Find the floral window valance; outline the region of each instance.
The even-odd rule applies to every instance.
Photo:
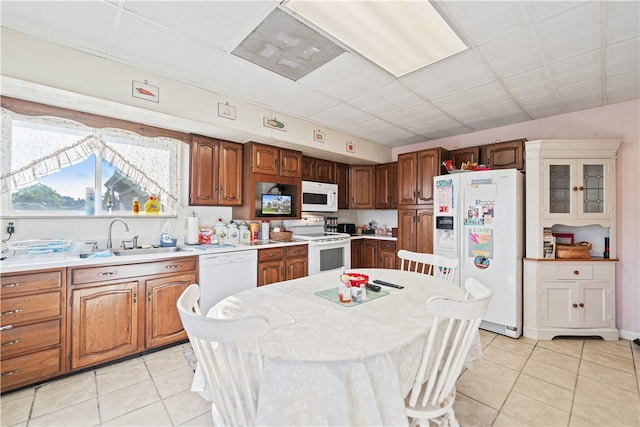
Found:
[[[120,129],[95,129],[70,120],[62,118],[23,116],[2,108],[2,130],[0,151],[2,171],[0,178],[0,192],[4,193],[24,188],[37,183],[39,178],[57,172],[66,167],[79,163],[96,154],[120,170],[122,174],[145,191],[158,197],[166,207],[173,208],[177,207],[177,163],[180,140],[164,137],[144,137],[133,132]],[[11,144],[16,140],[22,141],[19,149]]]

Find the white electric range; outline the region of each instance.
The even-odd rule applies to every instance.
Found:
[[[325,218],[321,215],[312,215],[303,213],[301,219],[295,220],[284,220],[283,225],[285,229],[292,232],[292,238],[300,240],[307,240],[309,243],[309,275],[312,275],[328,271],[340,271],[343,267],[346,269],[351,268],[351,258],[350,235],[345,233],[329,232],[325,231]]]

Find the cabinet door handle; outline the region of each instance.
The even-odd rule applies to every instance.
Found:
[[[137,292],[134,292],[133,295],[133,302],[134,304],[137,303]]]
[[[573,303],[572,306],[573,308],[577,308],[578,305],[575,303]]]
[[[584,307],[584,303],[580,303],[579,306],[579,307],[583,308]]]
[[[165,266],[166,269],[175,269],[180,267],[180,264],[173,264]]]
[[[7,311],[0,313],[1,315],[5,315],[18,314],[23,312],[23,310],[22,308],[18,308],[16,309]]]
[[[575,185],[572,189],[573,191],[577,191],[578,189],[577,185],[576,187]]]
[[[152,293],[150,289],[147,294],[148,302],[151,302],[152,297]]]
[[[579,270],[574,270],[573,273],[575,275],[579,275],[580,274]]]
[[[7,288],[18,287],[23,285],[23,283],[19,282],[14,282],[16,283],[11,283],[5,284],[0,287],[4,288]]]
[[[6,377],[23,372],[23,369],[15,369],[15,370],[4,373],[2,373],[1,377]]]
[[[99,277],[108,276],[112,276],[116,274],[116,271],[109,271],[105,272],[97,273],[98,278]]]
[[[9,330],[13,328],[13,326],[14,325],[10,324],[2,327],[0,327],[0,331]]]
[[[19,338],[18,339],[4,343],[1,344],[2,347],[7,346],[8,346],[21,343],[23,340]]]
[[[581,186],[577,188],[581,191],[585,190],[584,189],[584,188],[585,187]]]

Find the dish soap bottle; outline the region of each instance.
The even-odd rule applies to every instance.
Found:
[[[159,203],[157,199],[153,196],[150,196],[148,201],[145,204],[145,212],[148,214],[158,214],[160,209]]]

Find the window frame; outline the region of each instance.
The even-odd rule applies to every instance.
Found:
[[[18,99],[4,96],[0,96],[2,107],[15,113],[28,116],[47,116],[70,120],[95,128],[112,128],[126,130],[147,138],[164,137],[171,138],[188,145],[190,138],[188,133],[181,132],[95,114]],[[119,216],[130,217],[144,217],[147,216],[121,211],[113,213],[103,212],[98,212],[94,215],[87,215],[83,212],[39,211],[12,211],[11,206],[11,191],[0,194],[0,202],[3,206],[2,211],[2,216],[8,218],[37,218],[46,217],[69,218],[94,218]],[[174,212],[155,214],[152,217],[176,217],[179,211],[181,186],[182,164],[181,157],[183,150],[183,146],[178,146],[178,157],[176,167],[177,192],[175,196],[178,203]]]

